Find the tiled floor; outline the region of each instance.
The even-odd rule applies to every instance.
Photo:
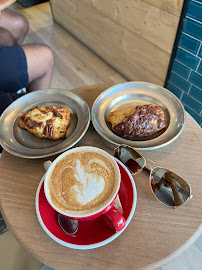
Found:
[[[70,35],[65,32],[62,28],[53,24],[49,4],[46,3],[26,10],[22,9],[21,12],[24,13],[30,22],[30,32],[26,40],[27,43],[45,43],[52,47],[55,54],[55,67],[53,76],[52,87],[57,88],[72,89],[86,84],[107,83],[117,83],[124,82],[125,79],[90,52],[87,48],[84,47]],[[0,236],[0,270],[38,270],[41,268],[42,264],[32,257],[15,239],[9,231]],[[161,268],[161,270],[202,270],[202,234],[193,245],[179,257],[167,265]],[[18,8],[18,4],[15,4],[14,8]],[[69,72],[64,73],[64,69]]]
[[[172,262],[171,262],[167,265],[161,268],[163,270],[201,270],[202,268],[202,233],[200,236],[190,248],[188,249],[180,256]]]
[[[32,256],[20,245],[9,231],[7,231],[7,232],[0,236],[0,269],[3,270],[39,270],[43,265],[42,263],[37,260]]]

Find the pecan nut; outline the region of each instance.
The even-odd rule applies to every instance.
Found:
[[[48,119],[46,122],[46,124],[50,124],[52,121],[52,119]]]
[[[45,126],[44,132],[45,136],[50,138],[54,138],[55,134],[55,131],[53,125],[49,124]]]
[[[27,117],[24,121],[28,128],[30,129],[35,128],[39,126],[40,126],[41,123],[31,119],[30,117]]]
[[[24,113],[23,115],[20,116],[22,117],[20,117],[22,121],[26,121],[25,120],[26,117]]]
[[[60,117],[58,118],[63,119],[63,117],[55,108],[51,107],[50,108],[50,109],[56,117]]]

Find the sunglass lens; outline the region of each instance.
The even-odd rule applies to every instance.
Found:
[[[190,196],[190,192],[191,192],[189,184],[184,180],[180,177],[174,173],[163,168],[158,168],[158,167],[153,169],[150,176],[151,180],[151,186],[154,194],[157,198],[159,200],[163,203],[169,206],[177,206],[181,205],[187,201]]]
[[[117,148],[116,149],[114,155],[114,156],[125,164],[126,166],[132,173],[136,173],[144,167],[145,161],[144,159],[138,152],[131,148],[126,146],[121,146]]]

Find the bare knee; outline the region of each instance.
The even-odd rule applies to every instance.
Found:
[[[0,19],[0,26],[6,29],[13,34],[14,38],[17,40],[18,44],[21,44],[29,30],[29,24],[25,16],[13,10],[8,9],[4,9],[6,10],[3,10]]]
[[[47,64],[47,66],[52,68],[54,63],[54,55],[52,49],[50,47],[44,46],[43,51],[44,49],[44,57]]]
[[[27,61],[28,68],[29,80],[31,81],[42,76],[46,75],[47,73],[51,73],[53,68],[54,62],[54,55],[52,51],[48,46],[42,45],[23,45],[22,47],[25,53]]]
[[[35,50],[37,50],[38,59],[38,63],[40,63],[41,69],[42,67],[45,72],[48,71],[53,68],[54,60],[54,56],[53,52],[51,48],[45,45],[32,45],[36,47]]]
[[[17,44],[16,39],[14,37],[9,31],[2,27],[0,27],[0,47],[7,47],[16,46]]]
[[[29,25],[28,21],[23,15],[19,14],[18,15],[17,17],[16,15],[15,24],[15,30],[16,28],[15,32],[16,38],[19,44],[21,44],[23,41],[29,30]]]
[[[25,53],[27,61],[28,72],[29,80],[29,84],[27,88],[28,93],[29,92],[41,89],[46,89],[50,87],[52,76],[54,61],[54,56],[52,51],[49,47],[42,45],[24,45],[22,47]]]
[[[38,52],[37,50],[38,56],[38,60],[40,61],[41,65],[46,73],[46,71],[48,72],[53,68],[54,62],[54,56],[53,52],[51,48],[45,45],[36,45],[38,48]]]

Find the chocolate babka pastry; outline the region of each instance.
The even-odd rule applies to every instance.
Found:
[[[146,105],[139,105],[135,107],[126,108],[111,112],[110,113],[107,120],[111,123],[113,131],[118,135],[126,137],[144,137],[152,135],[162,129],[165,128],[165,124],[164,113],[160,106],[152,104],[148,104]]]

